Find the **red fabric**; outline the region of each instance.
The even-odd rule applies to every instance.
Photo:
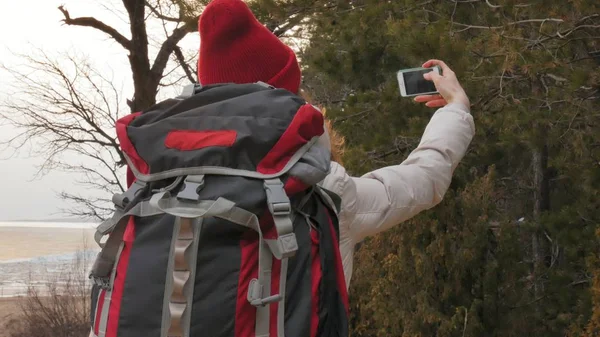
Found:
[[[127,127],[135,118],[142,113],[138,113],[130,114],[116,121],[116,131],[118,139],[120,143],[121,149],[127,154],[138,171],[143,174],[149,174],[149,168],[147,164],[138,154],[135,148],[131,142],[128,136],[127,131]]]
[[[263,214],[259,219],[259,223],[263,236],[264,239],[277,239],[277,233],[276,228],[274,224],[273,218],[268,208],[265,208],[264,212],[263,210]]]
[[[317,337],[318,328],[319,324],[319,303],[320,299],[319,294],[319,287],[321,280],[322,276],[321,263],[319,252],[319,239],[317,231],[311,230],[311,239],[312,243],[311,252],[312,263],[311,267],[312,291],[311,326],[311,330],[310,337]]]
[[[245,3],[240,0],[212,0],[199,18],[198,27],[201,39],[198,64],[198,77],[202,85],[221,83],[254,83],[260,81],[268,83],[274,87],[286,89],[294,93],[298,93],[301,80],[301,71],[294,52],[258,21]]]
[[[212,130],[203,131],[195,130],[173,130],[168,133],[165,140],[165,146],[168,148],[184,151],[196,150],[208,147],[216,146],[223,147],[230,147],[235,143],[237,136],[237,132],[233,130],[212,131]]]
[[[235,323],[235,337],[255,337],[255,332],[256,309],[247,299],[248,287],[251,280],[258,277],[258,258],[259,246],[258,233],[252,231],[248,231],[245,238],[240,241],[241,255],[241,259],[238,286]]]
[[[335,263],[337,284],[343,304],[346,310],[347,317],[349,317],[349,302],[347,289],[341,256],[338,246],[332,242],[335,254]],[[329,212],[327,212],[329,226],[331,233],[334,238],[338,238]]]
[[[288,196],[292,196],[302,191],[304,191],[310,187],[306,184],[296,177],[290,176],[286,181],[284,188],[285,191]]]
[[[127,186],[128,188],[131,187],[131,186],[135,180],[135,177],[131,169],[127,165],[127,169],[126,176]]]
[[[117,337],[117,332],[118,328],[121,304],[124,286],[129,263],[129,259],[135,235],[135,224],[132,216],[128,223],[123,237],[124,245],[117,265],[116,274],[114,281],[112,296],[110,304],[107,326],[106,337]]]
[[[311,105],[307,104],[300,108],[287,129],[275,145],[257,166],[257,172],[265,174],[273,174],[282,170],[296,152],[304,145],[310,141],[313,137],[320,136],[324,133],[324,129],[323,125],[324,121],[322,113]]]
[[[281,271],[281,260],[273,259],[272,267],[271,282],[271,291],[270,295],[274,295],[279,294],[279,287]],[[279,306],[280,302],[275,302],[270,305],[270,336],[278,336],[277,331],[277,318]],[[281,294],[284,296],[286,294]]]
[[[275,227],[272,215],[267,207],[263,210],[263,214],[259,219],[259,224],[262,231],[264,239],[277,239],[278,235]],[[288,196],[291,196],[301,191],[306,190],[308,186],[295,177],[290,177],[286,181],[284,188],[285,191]]]
[[[105,290],[101,290],[100,296],[98,297],[98,301],[96,307],[96,312],[94,322],[94,334],[97,335],[99,334],[99,330],[100,318],[105,298],[106,292]]]

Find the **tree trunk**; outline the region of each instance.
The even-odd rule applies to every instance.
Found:
[[[131,101],[130,108],[133,113],[146,109],[155,103],[155,98],[158,85],[154,79],[150,64],[148,49],[148,37],[146,29],[145,6],[145,1],[135,0],[124,0],[123,3],[129,15],[131,36],[131,43],[129,53],[129,60],[132,71],[134,90],[134,96]]]
[[[534,292],[536,301],[542,297],[544,292],[544,286],[541,277],[544,266],[544,247],[542,235],[542,229],[541,216],[545,211],[549,210],[549,190],[548,167],[548,148],[544,134],[541,142],[534,147],[532,154],[532,166],[534,178],[534,196],[533,219],[535,224],[535,228],[532,237],[533,272]],[[536,309],[540,306],[536,304]]]

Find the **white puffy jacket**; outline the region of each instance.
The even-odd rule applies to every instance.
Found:
[[[333,162],[330,173],[322,183],[323,187],[341,196],[340,228],[341,254],[347,287],[350,283],[353,267],[353,258],[355,245],[367,237],[381,232],[401,223],[422,211],[432,208],[441,202],[451,182],[453,172],[465,154],[475,132],[475,126],[469,108],[461,104],[453,103],[439,109],[431,119],[425,130],[418,147],[399,165],[385,167],[368,173],[360,177],[350,177],[341,165]]]

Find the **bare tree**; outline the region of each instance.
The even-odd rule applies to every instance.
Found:
[[[26,62],[23,67],[1,67],[14,78],[13,92],[1,105],[0,118],[15,127],[19,131],[16,135],[0,143],[15,150],[23,149],[28,143],[32,143],[31,154],[45,159],[39,168],[38,175],[42,175],[52,170],[60,170],[77,173],[76,183],[82,184],[86,189],[97,191],[101,197],[82,196],[64,190],[59,196],[64,199],[74,201],[75,207],[67,212],[72,215],[102,219],[110,210],[110,197],[113,193],[123,191],[123,183],[119,170],[125,163],[113,127],[116,121],[123,113],[120,91],[114,84],[113,79],[100,72],[84,58],[67,54],[62,56],[63,62],[55,60],[41,50],[39,56],[19,55]]]
[[[68,10],[63,6],[58,7],[64,17],[63,22],[68,25],[93,28],[106,34],[124,48],[128,53],[128,58],[132,73],[134,90],[133,98],[128,102],[132,112],[140,111],[147,108],[155,103],[157,94],[171,55],[175,55],[178,62],[183,63],[190,80],[192,80],[191,72],[182,57],[181,51],[177,45],[187,34],[197,30],[198,13],[207,1],[189,2],[182,0],[155,0],[151,1],[133,0],[122,0],[123,8],[129,17],[130,38],[125,37],[123,33],[94,17],[72,17]],[[150,56],[148,26],[149,17],[160,21],[165,29],[166,37],[159,43],[156,55],[152,62]],[[167,26],[175,26],[171,31],[167,32]]]
[[[81,185],[90,193],[78,194],[69,191],[70,187],[60,193],[60,197],[71,202],[73,207],[64,211],[70,215],[102,220],[112,211],[111,194],[124,191],[125,183],[122,168],[126,164],[113,128],[117,119],[130,112],[143,110],[154,104],[159,88],[179,83],[181,80],[195,82],[195,70],[189,66],[195,54],[187,55],[176,45],[189,33],[197,29],[198,13],[206,1],[191,5],[185,1],[167,0],[141,1],[123,1],[123,9],[111,9],[116,16],[125,11],[129,17],[130,37],[94,17],[73,17],[64,6],[58,7],[64,17],[63,22],[68,25],[93,28],[106,34],[126,50],[133,79],[133,97],[129,99],[122,98],[122,89],[115,86],[114,79],[101,72],[85,57],[66,54],[53,58],[43,51],[18,56],[25,64],[21,67],[1,67],[14,78],[13,92],[5,101],[0,103],[0,120],[18,129],[18,134],[8,139],[3,138],[1,144],[16,151],[31,145],[31,154],[44,159],[38,170],[38,175],[43,175],[55,169],[75,173],[74,182]],[[148,30],[149,25],[163,26],[164,38],[159,35],[150,40]],[[154,61],[150,63],[150,54],[156,55]],[[123,106],[126,101],[130,110]]]
[[[37,56],[19,55],[26,65],[21,68],[2,68],[15,79],[14,92],[5,102],[0,102],[0,120],[14,126],[20,133],[9,139],[0,139],[0,144],[17,151],[32,143],[32,154],[45,159],[39,168],[38,176],[53,170],[61,170],[77,174],[74,180],[89,192],[82,195],[62,190],[60,197],[73,203],[73,207],[64,211],[70,215],[103,220],[112,212],[111,195],[125,189],[123,169],[125,161],[113,128],[118,118],[127,113],[141,111],[155,104],[160,90],[183,82],[197,82],[195,63],[198,53],[183,50],[178,44],[187,35],[197,30],[198,16],[209,0],[188,1],[184,0],[124,0],[115,8],[108,8],[116,17],[127,16],[130,33],[122,32],[94,16],[76,16],[63,6],[58,7],[63,16],[63,24],[94,29],[103,33],[123,48],[127,55],[133,82],[133,94],[131,98],[124,97],[121,88],[116,88],[113,79],[96,69],[89,59],[68,54],[63,59],[50,57],[41,50]],[[314,0],[274,1],[257,0],[249,3],[261,21],[281,38],[296,39],[307,37],[300,29],[308,24],[310,16],[322,10],[327,1]],[[154,26],[162,30],[160,34],[150,33]]]

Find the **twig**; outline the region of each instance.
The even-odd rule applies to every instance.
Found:
[[[193,74],[188,63],[187,63],[183,54],[180,47],[176,46],[174,49],[174,53],[180,65],[183,69],[186,75],[186,76],[191,83],[195,83],[197,82],[194,78]]]
[[[335,118],[333,121],[334,123],[346,121],[347,120],[356,117],[372,112],[374,109],[375,108],[371,108],[351,115]]]
[[[559,23],[565,22],[561,19],[551,18],[546,18],[544,19],[532,19],[516,21],[507,23],[502,26],[491,26],[471,25],[462,23],[454,22],[454,24],[459,26],[466,27],[460,32],[470,29],[488,29],[492,30],[501,29],[505,28],[507,26],[511,26],[528,23],[543,23],[549,21]]]
[[[166,21],[179,23],[183,21],[183,18],[176,18],[167,16],[161,13],[153,6],[148,3],[148,1],[145,1],[145,4],[148,9],[159,19]]]
[[[107,34],[126,49],[129,50],[131,49],[131,41],[129,40],[112,27],[109,26],[93,17],[89,17],[71,18],[69,12],[62,5],[57,8],[62,12],[64,17],[63,22],[68,25],[72,25],[88,27],[94,28],[103,32]]]
[[[465,316],[463,332],[462,336],[464,337],[466,334],[467,325],[468,317],[468,310],[465,308],[464,307],[465,312]]]

